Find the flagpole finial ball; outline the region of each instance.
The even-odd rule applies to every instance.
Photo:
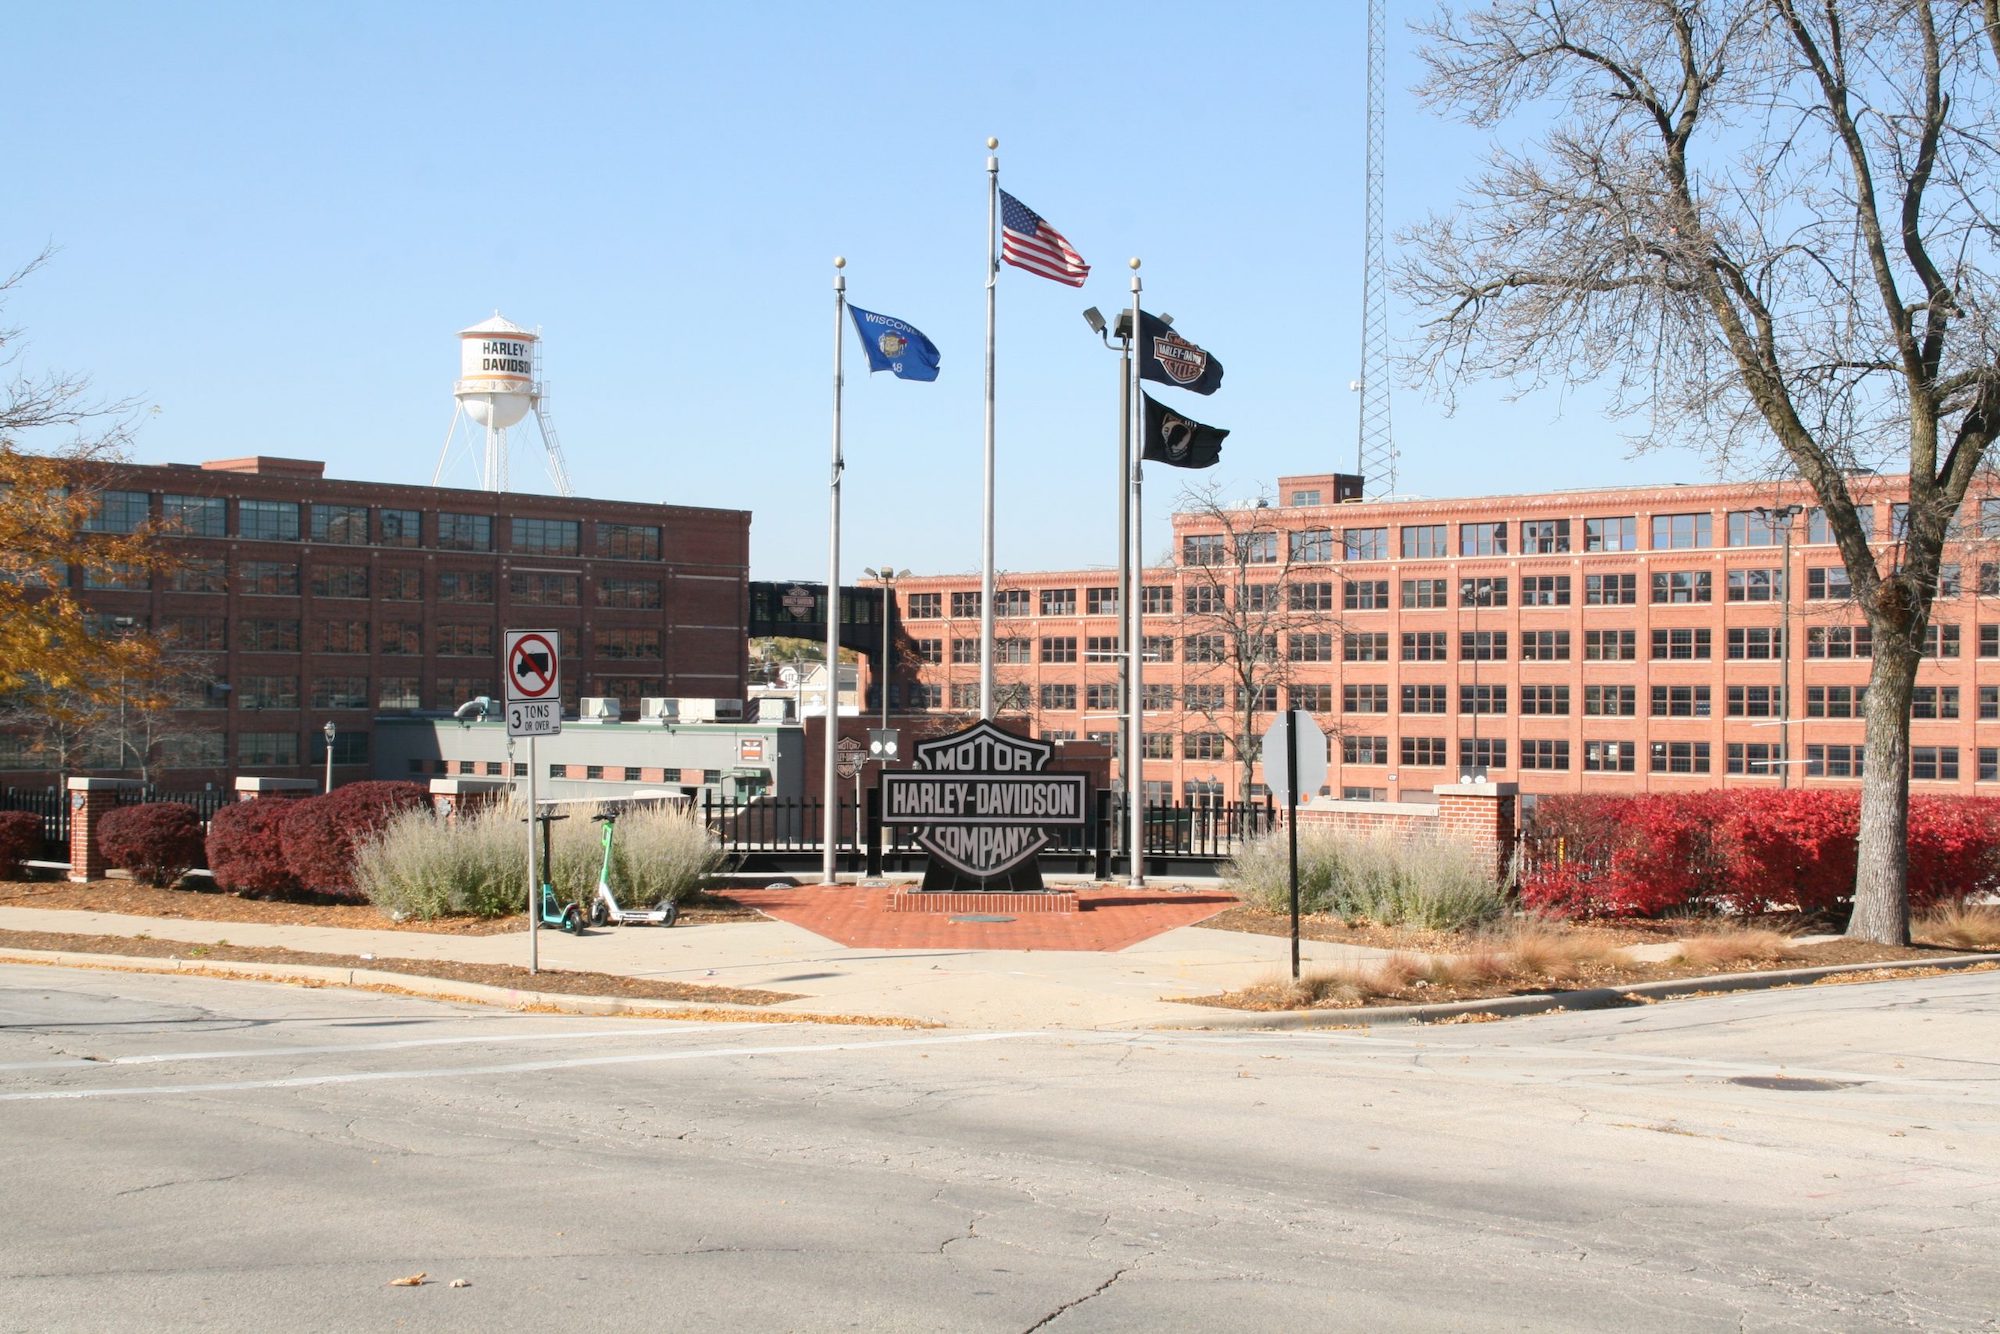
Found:
[[[1137,271],[1141,266],[1141,260],[1137,257],[1132,257],[1128,262],[1131,269]]]
[[[836,269],[843,269],[846,263],[844,256],[834,256],[833,264]]]
[[[993,150],[997,149],[999,141],[996,137],[989,136],[986,140],[986,145],[989,150]]]

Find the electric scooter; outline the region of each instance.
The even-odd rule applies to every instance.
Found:
[[[678,908],[671,898],[664,898],[651,910],[624,910],[617,901],[609,880],[613,852],[615,826],[618,818],[616,813],[604,813],[591,817],[603,826],[602,835],[603,859],[594,897],[590,909],[590,921],[593,926],[604,926],[607,922],[620,925],[643,923],[667,927],[673,925],[678,916]]]
[[[542,846],[540,898],[539,908],[540,920],[543,925],[557,927],[571,934],[580,934],[584,924],[584,914],[581,904],[574,901],[566,904],[559,903],[550,880],[552,859],[550,823],[568,816],[542,812],[534,817],[541,825]]]

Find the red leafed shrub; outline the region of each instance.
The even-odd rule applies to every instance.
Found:
[[[43,823],[40,815],[27,811],[0,812],[0,878],[17,879],[23,874],[25,861],[40,858],[44,849]]]
[[[1731,792],[1724,833],[1731,860],[1731,885],[1724,902],[1740,911],[1790,910],[1844,912],[1854,885],[1859,811],[1858,794],[1837,790],[1755,789]]]
[[[1940,796],[1913,796],[1910,801],[1908,823],[1909,887],[1912,908],[1919,910],[1941,903],[1958,902],[1991,888],[2000,869],[2000,812],[1992,801]]]
[[[1722,793],[1676,793],[1635,796],[1542,797],[1536,809],[1536,831],[1543,838],[1540,864],[1523,880],[1522,901],[1530,909],[1570,916],[1650,916],[1714,903],[1728,890],[1727,858],[1717,830],[1727,808]],[[1549,856],[1549,835],[1559,839],[1557,856]]]
[[[414,782],[374,781],[349,784],[328,794],[294,803],[284,822],[282,834],[286,866],[305,888],[344,897],[361,897],[352,880],[354,848],[404,810],[429,806],[428,790]]]
[[[299,883],[286,866],[282,842],[282,824],[298,801],[267,797],[224,806],[212,817],[207,842],[208,866],[219,888],[247,897],[275,897],[298,893]]]
[[[118,807],[106,813],[96,830],[100,849],[108,866],[127,869],[140,882],[157,887],[170,887],[204,858],[204,837],[199,818],[190,806],[173,802],[158,802]]]

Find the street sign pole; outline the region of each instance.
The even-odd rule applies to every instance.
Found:
[[[1289,853],[1289,878],[1291,929],[1291,976],[1296,983],[1300,978],[1300,903],[1297,826],[1299,784],[1299,770],[1297,750],[1297,710],[1286,710],[1286,728],[1287,818]]]
[[[503,639],[502,670],[508,739],[527,739],[528,872],[529,972],[538,972],[538,931],[541,914],[541,878],[547,871],[537,854],[538,776],[536,737],[561,734],[561,704],[559,634],[555,631],[506,630]]]
[[[538,928],[540,916],[537,833],[537,771],[535,734],[527,735],[528,872],[529,971],[532,975],[538,971]]]

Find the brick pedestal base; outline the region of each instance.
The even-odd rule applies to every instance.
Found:
[[[889,900],[889,911],[943,914],[976,914],[1009,915],[1072,913],[1078,911],[1078,895],[1071,891],[1052,891],[1037,893],[1019,893],[964,891],[909,891],[894,893]]]

